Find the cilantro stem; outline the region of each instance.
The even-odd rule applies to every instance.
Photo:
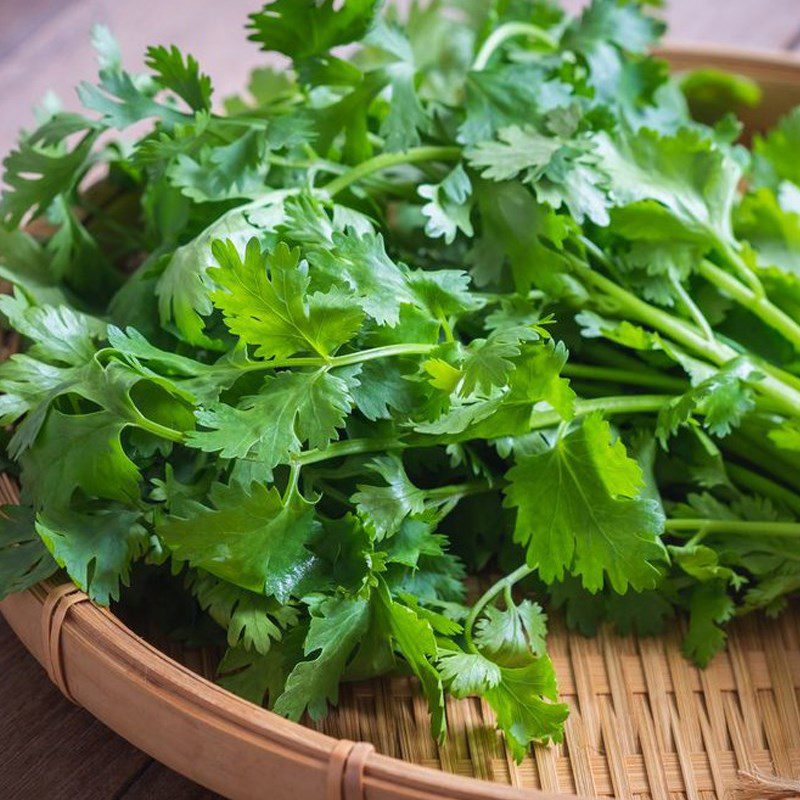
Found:
[[[758,297],[763,297],[765,293],[763,286],[757,276],[750,267],[733,247],[709,229],[709,233],[712,237],[717,250],[750,287],[754,294]]]
[[[800,537],[800,522],[785,522],[715,519],[694,518],[668,519],[665,523],[665,531],[677,533],[701,531],[704,535],[716,533],[724,533],[750,535],[758,535],[786,538]]]
[[[738,430],[734,431],[720,442],[720,446],[725,452],[726,458],[730,454],[757,468],[760,473],[770,474],[793,491],[800,494],[800,477],[797,473],[796,464],[791,461],[791,451],[765,446],[763,432],[758,424],[752,430],[746,418]]]
[[[334,357],[329,360],[330,366],[346,366],[382,358],[406,355],[425,355],[434,350],[439,344],[421,343],[403,343],[399,344],[388,345]]]
[[[183,443],[185,437],[183,433],[153,421],[142,415],[137,413],[131,423],[138,427],[158,437],[179,443]]]
[[[471,67],[471,71],[481,71],[485,68],[494,52],[506,41],[512,38],[525,36],[545,45],[553,50],[557,49],[558,43],[552,36],[539,26],[533,24],[520,22],[509,22],[500,26],[486,39],[475,58]]]
[[[455,340],[452,328],[445,314],[440,314],[439,319],[440,325],[446,341],[449,343],[453,343]]]
[[[396,166],[432,161],[452,161],[459,160],[461,156],[461,148],[450,146],[423,146],[400,152],[383,153],[364,161],[345,173],[335,178],[323,187],[322,191],[330,197],[334,196],[361,179],[375,172]]]
[[[673,288],[691,318],[700,329],[707,340],[711,341],[715,341],[715,335],[710,325],[700,309],[693,300],[683,285],[678,277],[674,272],[670,272],[670,281]]]
[[[778,332],[794,345],[796,350],[800,352],[800,325],[787,314],[777,307],[765,296],[757,293],[742,284],[727,272],[708,261],[703,259],[699,266],[699,273],[707,280]]]
[[[566,362],[561,371],[561,376],[580,379],[602,381],[632,385],[664,390],[672,392],[683,393],[687,388],[687,381],[666,375],[619,368],[596,366]]]
[[[297,489],[300,474],[301,466],[298,462],[293,462],[290,467],[290,472],[286,488],[282,500],[283,504],[286,505],[294,493]]]
[[[472,293],[487,304],[501,303],[504,300],[508,299],[510,295],[503,293],[497,293],[476,291]],[[537,290],[531,290],[524,296],[528,299],[536,300],[537,299],[544,299],[546,295],[543,291]]]
[[[613,396],[581,400],[575,401],[574,416],[576,418],[598,411],[610,416],[631,413],[652,413],[657,412],[674,396],[670,395],[636,395],[632,396]],[[531,430],[540,430],[560,424],[563,420],[558,411],[549,411],[533,412],[531,419]]]
[[[645,302],[607,277],[594,270],[577,257],[572,257],[570,261],[576,274],[595,288],[600,290],[610,298],[631,317],[650,326],[686,347],[695,354],[718,366],[722,366],[740,355],[733,348],[718,341],[706,339],[692,327],[674,316]],[[800,415],[800,392],[776,375],[776,370],[763,365],[764,377],[752,382],[753,389],[773,400],[780,412],[790,418]]]
[[[791,490],[760,474],[734,463],[727,463],[726,469],[733,482],[784,505],[800,517],[800,496]]]
[[[377,437],[370,438],[351,439],[332,443],[323,449],[308,450],[297,455],[293,461],[302,465],[308,465],[346,456],[351,455],[400,449],[404,449],[410,445],[395,437]]]
[[[435,349],[439,345],[427,343],[399,343],[401,344],[388,345],[327,358],[317,356],[301,357],[294,357],[255,362],[246,365],[241,368],[243,372],[292,367],[326,367],[331,368],[347,366],[381,358],[408,355],[424,355]]]
[[[496,487],[486,481],[476,481],[457,484],[452,484],[425,490],[427,498],[434,500],[444,500],[455,497],[459,498],[472,495],[484,493],[491,491]]]
[[[416,447],[430,447],[460,441],[457,436],[437,436],[420,434],[409,438],[391,437],[361,438],[334,442],[322,450],[316,449],[303,452],[294,459],[296,463],[306,465],[325,461],[345,456],[393,450],[403,450]],[[673,395],[636,395],[634,396],[613,396],[576,401],[574,409],[575,418],[597,411],[610,415],[645,413],[653,413],[659,411],[665,403],[672,399]],[[558,425],[563,421],[561,414],[554,410],[532,412],[530,427],[531,431],[544,429]]]
[[[500,593],[510,589],[515,584],[529,575],[534,571],[536,567],[530,567],[525,563],[505,577],[495,583],[483,593],[473,606],[464,623],[464,635],[467,648],[470,652],[477,654],[479,651],[473,640],[473,630],[476,622],[483,609]]]

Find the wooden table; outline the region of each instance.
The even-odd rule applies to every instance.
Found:
[[[93,78],[95,67],[87,36],[94,21],[107,23],[119,38],[128,65],[138,65],[145,46],[152,43],[177,44],[197,56],[222,96],[243,85],[248,71],[265,59],[253,45],[245,45],[240,29],[247,12],[258,6],[255,0],[53,0],[0,0],[0,154],[10,149],[18,128],[32,124],[31,106],[52,87],[70,109],[75,106],[73,87],[78,80]],[[217,796],[178,776],[116,736],[85,712],[64,700],[0,617],[0,799],[11,800],[210,800]],[[743,47],[800,50],[800,1],[788,0],[667,0],[673,40],[724,43]],[[568,0],[568,5],[578,7],[581,0]]]

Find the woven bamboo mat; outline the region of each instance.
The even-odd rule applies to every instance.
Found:
[[[322,723],[307,723],[332,736],[372,742],[381,753],[454,773],[527,788],[592,797],[613,797],[625,800],[719,800],[733,798],[743,785],[742,772],[800,779],[800,606],[796,605],[775,621],[756,614],[731,625],[728,646],[704,671],[696,668],[680,654],[680,631],[663,638],[623,638],[606,632],[590,639],[568,631],[555,619],[547,642],[559,677],[561,696],[572,707],[563,745],[533,748],[520,765],[515,764],[494,727],[491,709],[479,699],[447,700],[449,736],[441,747],[430,738],[426,705],[410,678],[396,677],[342,686],[339,705]],[[189,657],[189,666],[207,673],[214,668],[210,658],[196,653]],[[797,796],[796,790],[782,796]]]

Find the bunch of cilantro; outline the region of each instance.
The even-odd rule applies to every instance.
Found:
[[[245,94],[212,111],[212,84],[193,58],[173,48],[149,48],[146,73],[126,72],[109,31],[96,29],[100,83],[78,87],[86,114],[60,112],[51,102],[6,160],[0,216],[0,274],[14,289],[0,300],[0,312],[24,345],[0,367],[0,406],[8,468],[19,476],[23,503],[5,509],[0,532],[0,596],[63,570],[99,604],[147,602],[153,615],[169,607],[175,627],[194,638],[223,630],[228,648],[220,669],[224,685],[293,719],[323,716],[342,682],[403,669],[417,676],[429,704],[434,736],[445,735],[444,694],[484,696],[518,759],[533,740],[560,740],[566,713],[545,648],[546,614],[526,594],[563,611],[569,624],[589,634],[606,618],[621,632],[656,633],[687,617],[685,652],[702,665],[725,643],[724,622],[754,608],[777,614],[800,584],[800,117],[796,111],[745,150],[731,106],[758,99],[751,83],[708,71],[677,82],[648,51],[663,28],[638,2],[596,0],[575,20],[543,0],[434,0],[397,13],[370,0],[276,0],[250,16],[250,40],[291,60],[291,67],[257,69]],[[486,592],[468,605],[465,576],[481,575]]]

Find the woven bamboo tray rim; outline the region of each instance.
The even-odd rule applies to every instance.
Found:
[[[481,700],[447,701],[452,734],[442,748],[430,741],[424,704],[410,679],[393,677],[342,687],[340,706],[314,728],[301,726],[234,696],[200,675],[212,673],[215,659],[207,653],[176,652],[189,668],[131,631],[110,612],[82,601],[69,609],[62,626],[58,654],[63,664],[67,691],[80,704],[124,738],[178,772],[234,800],[269,797],[278,800],[335,799],[400,800],[553,797],[566,795],[721,800],[731,794],[743,770],[800,779],[800,608],[795,606],[776,621],[750,617],[732,626],[728,649],[703,672],[687,663],[679,651],[680,630],[660,639],[623,639],[604,632],[591,641],[570,633],[556,619],[549,642],[563,697],[572,708],[563,746],[532,749],[520,765],[515,765],[492,726],[490,709]],[[800,101],[800,59],[787,55],[671,43],[658,52],[679,70],[710,66],[746,74],[763,84],[764,101],[747,126],[757,129]],[[24,645],[44,666],[49,660],[41,632],[43,607],[55,584],[47,582],[0,602],[0,610]],[[363,784],[343,782],[342,740],[371,739],[381,752],[368,753],[363,769]],[[10,481],[0,479],[0,498],[13,499]],[[777,796],[788,797],[798,787],[791,785]]]

